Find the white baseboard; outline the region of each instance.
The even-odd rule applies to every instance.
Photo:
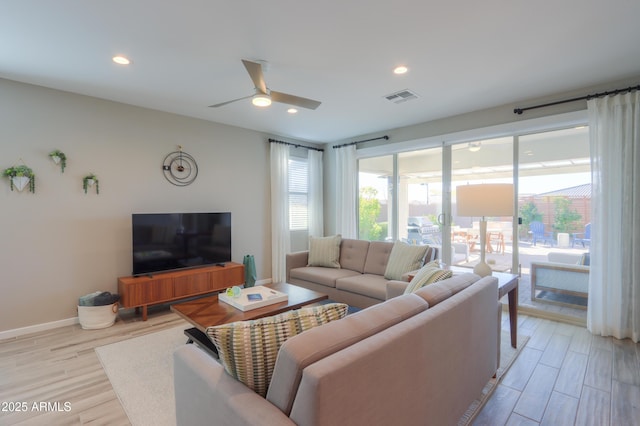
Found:
[[[73,317],[67,319],[40,324],[9,330],[4,331],[0,331],[0,340],[3,340],[17,337],[29,334],[53,329],[80,323],[78,317]]]
[[[66,326],[78,324],[80,319],[76,317],[66,319],[47,323],[46,323],[15,329],[3,331],[0,331],[0,340],[9,339],[29,334],[53,329]],[[273,279],[267,279],[257,280],[255,284],[260,285],[270,284]]]

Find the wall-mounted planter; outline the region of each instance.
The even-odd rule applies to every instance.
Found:
[[[83,188],[86,195],[88,188],[95,186],[96,190],[96,194],[99,194],[99,181],[95,175],[96,174],[92,174],[85,176],[83,179]]]
[[[35,194],[35,175],[31,169],[25,165],[11,167],[4,170],[3,175],[9,178],[10,182],[10,186],[12,191],[13,191],[15,187],[18,191],[22,191],[29,183],[29,191]]]
[[[61,168],[61,172],[64,173],[64,170],[66,166],[66,156],[62,151],[58,150],[55,150],[51,152],[50,151],[49,156],[55,164],[59,164]]]
[[[11,180],[12,186],[16,188],[18,191],[22,191],[31,180],[29,177],[23,176],[15,176],[11,178]]]

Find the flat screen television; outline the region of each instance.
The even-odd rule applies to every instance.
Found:
[[[132,229],[133,275],[142,275],[165,271],[209,265],[222,264],[231,260],[231,212],[213,212],[211,213],[158,213],[132,214]]]

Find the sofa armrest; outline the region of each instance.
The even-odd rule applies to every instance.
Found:
[[[174,382],[177,425],[215,424],[221,426],[252,425],[295,425],[292,421],[276,407],[247,387],[227,374],[222,366],[213,358],[195,345],[191,344],[179,347],[174,353]]]
[[[286,281],[288,282],[290,278],[290,270],[293,269],[308,266],[308,257],[309,251],[301,251],[299,252],[295,252],[286,254]]]
[[[387,282],[386,289],[386,300],[402,295],[407,287],[409,282],[403,281],[391,280]]]

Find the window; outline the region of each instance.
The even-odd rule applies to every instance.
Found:
[[[295,157],[289,160],[289,215],[290,231],[308,230],[308,163],[306,158]]]

